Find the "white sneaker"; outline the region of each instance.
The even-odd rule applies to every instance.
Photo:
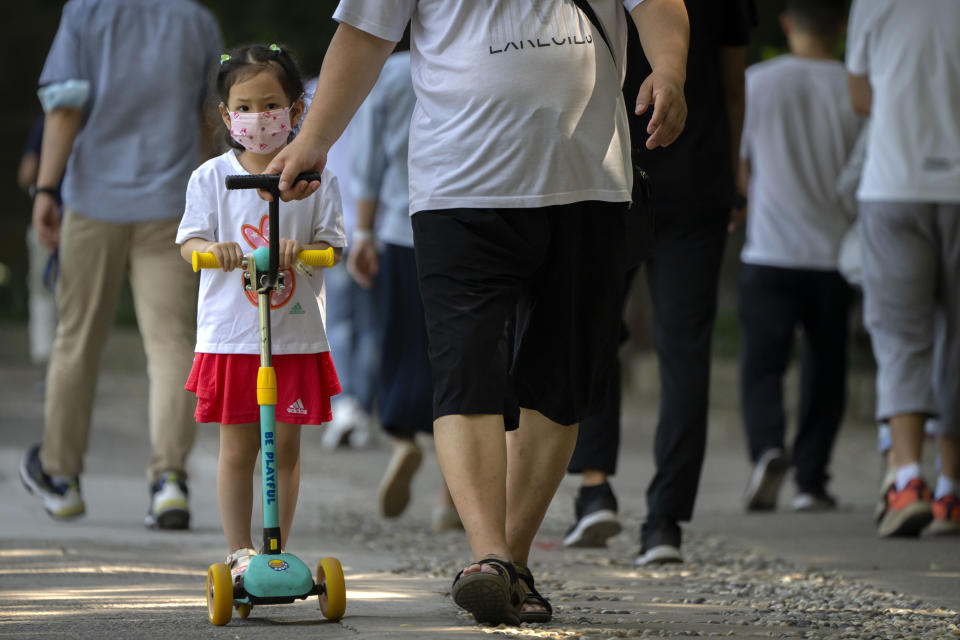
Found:
[[[331,422],[325,424],[324,431],[321,438],[321,447],[326,450],[331,451],[336,449],[347,441],[353,431],[366,413],[360,406],[358,400],[352,396],[347,396],[334,402],[332,408],[333,418]]]
[[[57,482],[43,471],[39,458],[40,445],[34,445],[25,453],[20,462],[19,472],[22,483],[29,492],[41,498],[44,508],[51,517],[57,520],[68,520],[83,515],[85,511],[85,505],[80,491],[79,478],[76,476]]]
[[[162,474],[160,478],[150,488],[151,494],[150,505],[145,520],[145,527],[152,528],[174,530],[189,529],[190,515],[188,503],[188,491],[185,480],[179,473],[169,471]]]
[[[835,498],[824,491],[816,492],[799,492],[795,497],[792,503],[793,509],[798,512],[816,512],[834,510],[837,506],[837,502]]]
[[[411,498],[411,483],[422,462],[422,451],[414,440],[396,439],[393,446],[393,451],[390,461],[379,486],[378,498],[380,514],[386,518],[394,518],[400,516],[406,508]]]
[[[758,460],[754,467],[747,487],[744,494],[744,502],[747,511],[762,511],[775,509],[782,482],[789,468],[789,464],[786,459],[782,450],[778,448],[772,448],[764,452]]]
[[[454,530],[463,530],[463,525],[455,506],[444,503],[435,506],[432,512],[432,530],[436,533],[441,533]]]
[[[253,556],[258,555],[254,549],[244,548],[227,555],[225,562],[230,568],[233,581],[235,585],[245,573]]]

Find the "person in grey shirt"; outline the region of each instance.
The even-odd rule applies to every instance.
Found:
[[[200,163],[205,131],[202,112],[211,73],[221,48],[220,29],[211,13],[190,0],[71,0],[65,4],[60,24],[40,77],[38,94],[46,115],[32,223],[43,246],[59,250],[61,273],[56,294],[60,321],[48,370],[43,442],[28,449],[20,464],[21,479],[55,520],[73,518],[86,512],[79,483],[88,436],[100,356],[126,274],[129,278],[147,359],[149,382],[149,428],[152,450],[148,473],[150,496],[146,525],[177,530],[189,526],[185,463],[195,437],[191,397],[182,387],[192,360],[196,279],[183,265],[174,242],[189,174]],[[66,170],[61,207],[54,191]]]
[[[411,75],[410,52],[405,50],[392,54],[385,63],[377,82],[351,122],[352,190],[357,202],[357,221],[353,236],[353,248],[347,259],[347,269],[358,285],[369,290],[377,280],[382,329],[379,336],[380,358],[377,397],[381,425],[393,441],[393,454],[380,482],[378,502],[381,515],[388,518],[400,516],[409,504],[412,479],[422,460],[422,452],[415,439],[418,432],[433,435],[432,386],[424,311],[417,280],[412,224],[409,211],[408,160],[410,123],[416,101]],[[433,512],[432,525],[437,532],[461,527],[460,519],[444,483]]]

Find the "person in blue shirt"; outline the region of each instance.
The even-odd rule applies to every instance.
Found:
[[[42,245],[58,250],[61,267],[56,302],[60,319],[48,370],[42,443],[32,446],[21,459],[20,477],[54,519],[70,519],[86,512],[79,481],[86,450],[101,350],[106,340],[125,277],[129,278],[146,357],[149,380],[149,428],[152,450],[148,473],[149,505],[145,523],[150,527],[180,529],[189,526],[185,461],[193,445],[196,428],[190,394],[182,387],[185,374],[190,370],[195,338],[194,308],[197,280],[183,265],[174,242],[190,173],[202,161],[204,133],[203,114],[209,75],[221,50],[219,27],[211,13],[191,0],[72,0],[65,4],[60,24],[40,77],[38,94],[46,115],[32,223]],[[54,192],[66,170],[60,207]]]

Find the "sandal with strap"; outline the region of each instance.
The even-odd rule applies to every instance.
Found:
[[[526,623],[544,623],[552,621],[553,608],[547,599],[536,590],[534,578],[529,568],[525,565],[514,563],[514,567],[519,580],[523,582],[526,587],[527,593],[524,594],[524,598],[521,606],[527,604],[542,606],[546,611],[531,610],[525,611],[521,608],[519,615],[520,621]]]
[[[463,570],[458,573],[453,583],[451,593],[455,603],[473,615],[477,623],[502,624],[517,626],[521,623],[519,608],[523,600],[522,588],[518,583],[517,574],[512,563],[493,557],[486,557],[472,564],[489,565],[494,569],[495,573],[479,571],[464,575]]]

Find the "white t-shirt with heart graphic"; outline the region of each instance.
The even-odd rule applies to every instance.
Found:
[[[245,255],[268,244],[268,203],[259,198],[255,190],[226,190],[225,176],[249,174],[238,162],[236,151],[231,150],[206,162],[194,171],[187,187],[185,208],[176,239],[178,245],[191,238],[220,242],[237,242]],[[257,293],[243,290],[241,268],[227,273],[221,269],[204,269],[201,273],[198,307],[196,351],[202,353],[259,354],[259,324],[257,308]],[[318,268],[310,278],[290,269],[283,269],[286,288],[272,295],[271,312],[272,353],[277,354],[307,354],[329,351],[325,330],[325,299],[323,269]],[[346,247],[337,178],[329,171],[324,170],[319,191],[306,199],[279,203],[280,238],[294,239],[303,244],[326,242],[335,247]]]

